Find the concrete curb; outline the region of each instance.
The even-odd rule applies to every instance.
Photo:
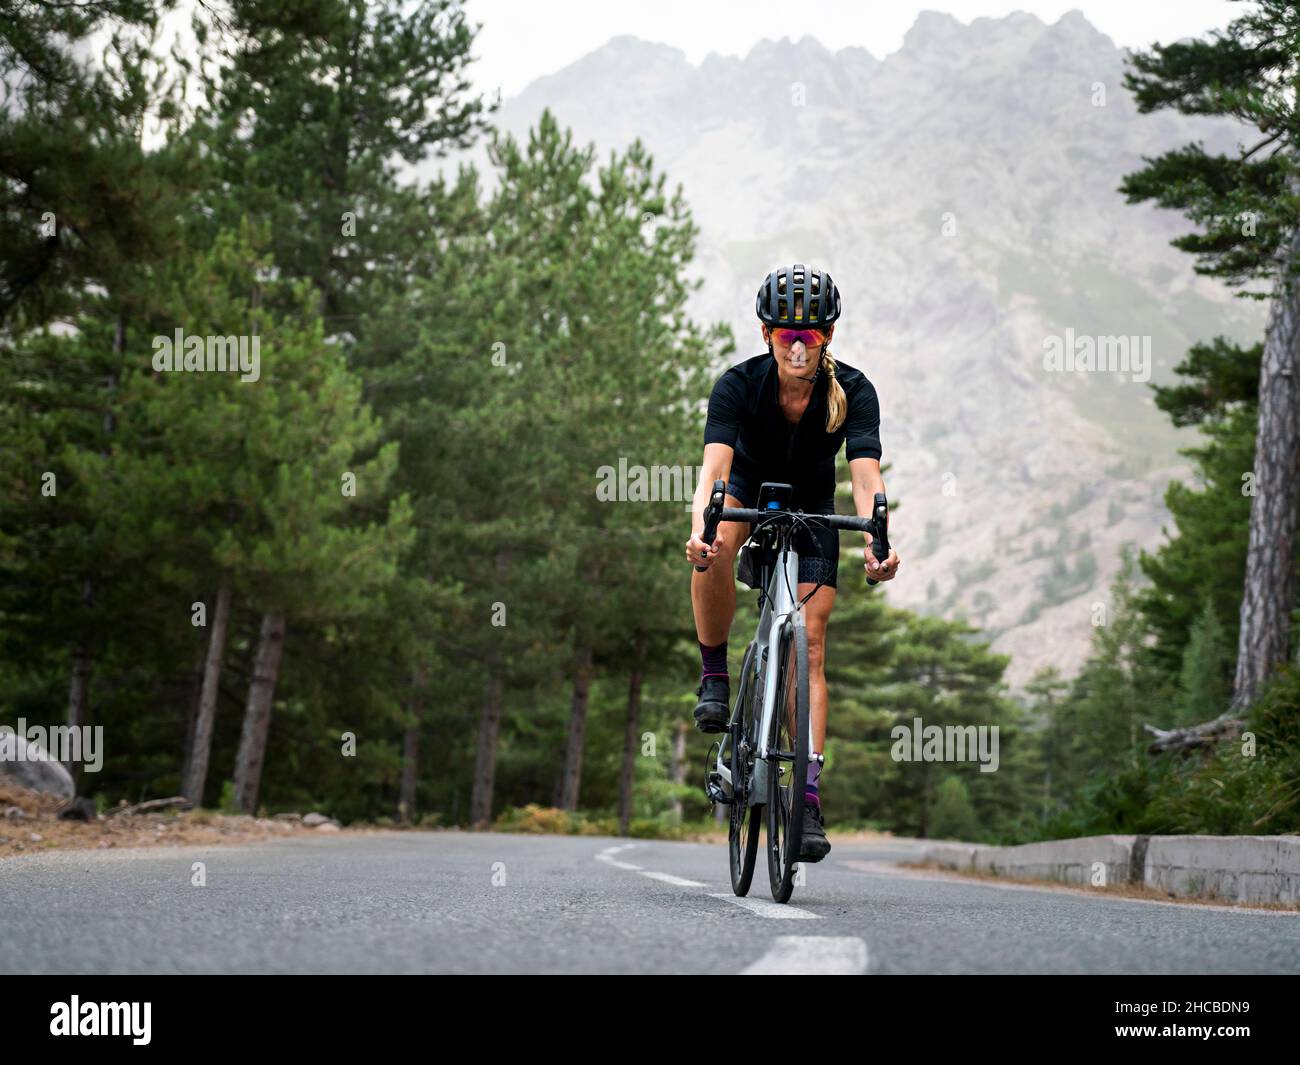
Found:
[[[1180,895],[1206,896],[1242,902],[1269,902],[1294,903],[1300,900],[1300,836],[1248,836],[1226,837],[1200,836],[1149,836],[1143,880],[1147,886]]]
[[[1100,886],[1121,884],[1140,885],[1177,896],[1207,898],[1236,902],[1293,904],[1300,900],[1300,836],[1143,836],[1109,835],[1002,847],[959,843],[938,843],[924,850],[923,859],[954,870],[983,872],[1011,878],[1036,879]]]

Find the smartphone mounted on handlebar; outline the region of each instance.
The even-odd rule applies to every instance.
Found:
[[[760,489],[757,507],[760,511],[777,510],[788,510],[793,497],[793,486],[789,484],[772,482],[762,482]]]

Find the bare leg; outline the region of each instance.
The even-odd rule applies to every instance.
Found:
[[[806,627],[808,640],[810,722],[814,751],[824,754],[828,709],[828,699],[824,668],[825,656],[825,633],[827,621],[836,596],[836,588],[821,586],[805,606]],[[815,585],[801,583],[798,590],[800,598],[808,594]]]
[[[835,599],[836,589],[823,585],[804,606],[809,659],[809,716],[813,751],[824,754],[828,707],[828,700],[824,669],[826,624]],[[786,707],[787,730],[793,735],[795,716],[795,687],[791,685]],[[798,595],[801,599],[812,591],[815,585],[808,582],[798,584]]]
[[[748,533],[748,522],[724,522],[719,525],[719,535],[724,538],[722,552],[706,571],[700,572],[692,568],[691,583],[691,594],[698,641],[706,646],[715,647],[727,640],[735,613],[736,599],[734,570],[736,554]],[[742,503],[731,495],[725,495],[725,507],[742,508]]]

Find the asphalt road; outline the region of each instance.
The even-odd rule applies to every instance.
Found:
[[[921,844],[909,840],[874,844],[837,842],[826,861],[806,867],[806,879],[785,907],[771,902],[762,851],[748,900],[736,900],[730,891],[725,845],[503,834],[394,832],[292,839],[237,846],[61,852],[0,860],[0,973],[736,973],[743,972],[926,973],[1300,973],[1300,917],[1291,914],[1089,897],[1056,890],[972,882],[900,870],[890,863],[915,856]],[[194,886],[193,862],[204,862],[206,885]]]

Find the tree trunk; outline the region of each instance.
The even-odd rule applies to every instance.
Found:
[[[638,749],[639,721],[642,683],[644,672],[643,664],[646,642],[644,634],[638,633],[635,639],[629,685],[622,766],[620,784],[620,800],[619,831],[621,835],[627,835],[629,830],[634,787],[635,765]]]
[[[206,650],[196,663],[191,673],[191,687],[184,707],[183,718],[186,730],[181,762],[181,778],[182,788],[193,754],[195,732],[202,692]]]
[[[414,819],[416,808],[416,788],[418,776],[418,759],[419,731],[424,703],[426,675],[424,669],[416,669],[413,673],[411,690],[407,703],[408,720],[403,739],[403,757],[398,809],[399,820],[407,824]]]
[[[68,728],[80,730],[87,722],[88,691],[93,662],[93,656],[87,641],[83,639],[76,644],[73,654],[73,664],[69,695],[67,722]],[[87,577],[83,584],[83,601],[88,607],[93,601],[93,582]],[[64,762],[65,767],[73,777],[74,783],[79,789],[80,779],[80,764],[75,762]]]
[[[1257,439],[1254,464],[1255,490],[1251,505],[1244,594],[1241,607],[1238,657],[1232,700],[1225,718],[1250,706],[1271,673],[1286,661],[1294,592],[1297,481],[1300,477],[1300,287],[1287,273],[1300,259],[1300,227],[1292,233],[1270,307],[1260,374]]]
[[[592,671],[593,651],[591,645],[580,645],[575,650],[575,661],[571,707],[563,773],[560,808],[572,812],[576,811],[580,787],[585,728]]]
[[[267,612],[263,617],[253,676],[250,683],[235,770],[234,797],[237,810],[251,814],[256,808],[265,756],[273,696],[279,669],[286,626],[285,615],[281,612]]]
[[[198,711],[195,719],[193,740],[186,768],[181,794],[197,806],[201,806],[206,783],[221,672],[227,635],[232,593],[232,577],[228,571],[222,575],[213,614]]]
[[[673,756],[671,778],[674,784],[680,786],[685,783],[686,769],[686,748],[687,726],[685,722],[679,720],[674,731]],[[676,821],[680,823],[684,815],[682,802],[679,797],[674,796],[671,805]]]
[[[498,640],[490,649],[487,660],[488,674],[478,732],[473,789],[471,795],[470,824],[475,827],[490,824],[494,793],[495,767],[499,730],[502,712],[503,674],[501,648]],[[511,550],[499,550],[495,560],[498,585],[504,587],[512,556]]]
[[[930,826],[931,786],[931,770],[929,761],[923,761],[921,770],[922,782],[920,810],[919,838],[928,839]]]
[[[471,798],[471,825],[475,827],[490,824],[494,787],[496,752],[502,709],[503,684],[499,648],[493,648],[488,657],[488,675],[481,714],[476,755],[474,782]]]
[[[1193,749],[1214,747],[1223,742],[1238,739],[1246,726],[1244,719],[1234,719],[1222,716],[1211,721],[1193,726],[1165,730],[1147,724],[1143,727],[1157,738],[1146,748],[1149,754],[1157,754],[1169,751],[1178,751],[1184,753]]]

